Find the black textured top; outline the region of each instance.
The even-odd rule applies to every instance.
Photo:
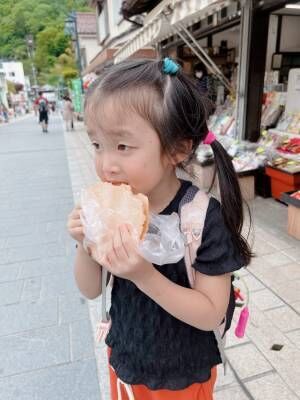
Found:
[[[154,390],[161,389],[178,390],[183,389],[194,383],[207,381],[210,377],[211,368],[221,362],[217,345],[213,332],[202,331],[183,322],[172,316],[136,287],[131,281],[115,277],[112,293],[112,303],[110,311],[112,326],[106,340],[107,345],[111,348],[110,364],[115,369],[117,376],[125,382],[131,384],[143,384]],[[231,235],[224,223],[219,202],[211,197],[209,204],[204,227],[202,243],[197,253],[197,257],[193,266],[199,272],[210,275],[217,275],[240,269],[243,265],[242,259],[232,244]],[[154,265],[162,274],[172,281],[185,287],[189,287],[184,260],[177,263],[160,266]],[[161,214],[170,214],[178,211],[178,206],[191,182],[182,181],[182,185],[174,198]]]

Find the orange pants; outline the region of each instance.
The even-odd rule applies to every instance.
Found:
[[[195,383],[184,389],[175,391],[163,389],[159,390],[151,390],[144,385],[131,385],[135,400],[213,400],[213,391],[216,379],[217,371],[216,367],[213,367],[211,371],[211,377],[208,381],[201,383]],[[117,389],[117,377],[113,369],[109,366],[110,379],[111,389],[111,400],[118,400]],[[122,400],[130,400],[123,385],[121,385]]]

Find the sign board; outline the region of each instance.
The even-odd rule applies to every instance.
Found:
[[[82,89],[80,77],[72,80],[72,99],[75,112],[80,113],[84,112],[83,111],[82,100],[83,102]]]

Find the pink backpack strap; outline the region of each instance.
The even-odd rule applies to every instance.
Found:
[[[184,236],[186,249],[185,254],[185,263],[188,277],[191,288],[193,288],[195,284],[195,271],[192,265],[195,260],[197,251],[201,244],[204,225],[209,202],[209,198],[207,194],[199,189],[195,186],[191,186],[187,191],[180,204],[179,207],[181,230]]]
[[[200,190],[195,186],[191,186],[187,191],[179,206],[179,212],[181,224],[181,230],[185,239],[185,263],[188,277],[191,288],[194,288],[196,273],[192,265],[196,258],[197,251],[201,244],[203,231],[209,202],[209,198],[207,194]],[[224,372],[226,375],[226,363],[224,330],[226,325],[226,315],[223,324],[214,330],[214,333],[224,368]]]

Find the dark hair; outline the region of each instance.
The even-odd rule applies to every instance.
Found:
[[[194,72],[201,71],[203,72],[203,75],[208,75],[208,72],[206,66],[202,63],[198,63],[194,65]]]
[[[42,96],[44,94],[42,93],[44,92],[40,91],[38,92],[39,96]]]
[[[195,80],[187,76],[180,68],[174,76],[162,72],[163,60],[134,60],[125,61],[112,66],[103,72],[98,79],[91,84],[86,95],[85,106],[85,117],[87,121],[93,119],[100,124],[103,117],[102,112],[102,103],[113,98],[117,113],[119,106],[124,113],[124,108],[133,110],[149,122],[159,136],[163,151],[172,154],[179,152],[187,152],[186,142],[192,142],[192,147],[188,155],[188,161],[190,161],[199,145],[204,139],[208,132],[205,99],[199,92]],[[212,145],[220,187],[222,210],[225,222],[232,235],[232,239],[244,260],[245,265],[249,264],[252,254],[248,244],[242,235],[243,217],[243,206],[241,193],[237,177],[232,164],[231,159],[220,143],[215,141]]]

